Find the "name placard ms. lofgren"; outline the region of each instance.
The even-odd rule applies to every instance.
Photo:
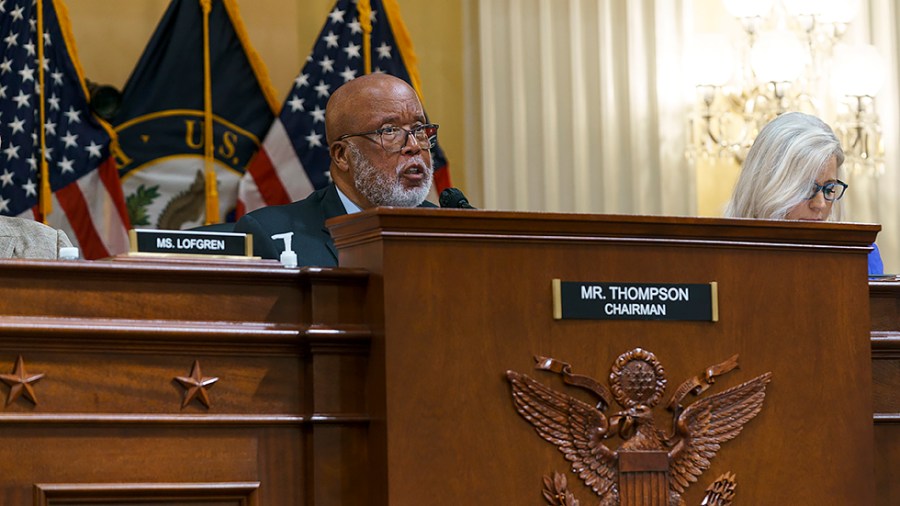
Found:
[[[228,232],[217,232],[178,230],[133,229],[129,232],[130,254],[212,256],[223,257],[252,258],[252,239],[249,234]]]
[[[718,321],[717,282],[700,284],[643,283],[591,282],[563,281],[552,279],[553,319],[645,320],[698,321]]]

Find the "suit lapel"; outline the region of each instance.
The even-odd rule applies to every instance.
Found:
[[[322,231],[327,238],[326,245],[328,249],[334,257],[336,262],[338,258],[338,253],[333,240],[329,231],[324,224],[326,220],[338,216],[346,215],[346,211],[334,184],[331,184],[326,188],[322,198],[322,210],[323,214]]]

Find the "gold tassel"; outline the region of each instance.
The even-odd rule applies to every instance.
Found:
[[[214,160],[214,129],[212,105],[212,93],[210,52],[209,41],[209,15],[211,11],[211,0],[200,0],[203,16],[203,39],[204,45],[203,49],[204,73],[204,156],[206,213],[205,224],[219,223],[219,202]]]

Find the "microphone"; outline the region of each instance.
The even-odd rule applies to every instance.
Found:
[[[457,188],[451,187],[442,191],[439,197],[440,208],[446,208],[477,209],[470,205],[465,195]]]

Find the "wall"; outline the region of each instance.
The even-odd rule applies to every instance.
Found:
[[[450,160],[454,184],[464,189],[476,206],[522,208],[529,206],[498,203],[486,189],[486,172],[498,171],[496,186],[515,186],[516,157],[535,165],[537,181],[529,190],[537,203],[533,210],[567,210],[571,199],[545,203],[548,194],[562,181],[544,174],[545,169],[564,165],[550,157],[537,159],[526,150],[486,163],[485,151],[509,148],[509,143],[486,136],[485,117],[497,104],[483,97],[488,72],[509,62],[497,57],[492,65],[484,60],[485,44],[496,43],[508,19],[526,5],[538,4],[549,16],[527,21],[549,26],[572,0],[489,0],[398,0],[417,51],[426,107],[435,121],[441,124],[441,140]],[[629,169],[620,183],[606,181],[603,187],[613,190],[603,207],[588,211],[645,214],[696,214],[716,217],[730,194],[738,168],[732,164],[710,164],[694,168],[681,166],[682,162],[660,164],[658,176],[646,171],[647,164],[637,163],[616,153],[622,143],[610,143],[608,149],[594,150],[584,159],[588,174],[620,165]],[[859,41],[874,40],[888,60],[889,80],[877,99],[888,153],[886,174],[876,181],[856,176],[845,202],[847,220],[884,223],[884,230],[878,239],[888,272],[897,272],[900,259],[897,220],[898,157],[897,98],[897,25],[900,14],[895,0],[866,0],[849,36]],[[127,78],[169,0],[67,0],[81,60],[87,76],[95,81],[121,86]],[[284,97],[323,24],[334,0],[238,0],[251,40],[267,65],[280,99]],[[617,0],[580,0],[574,3],[588,7],[649,9],[651,4],[666,14],[677,7],[676,15],[656,15],[652,29],[636,29],[629,33],[658,33],[663,27],[675,42],[688,33],[718,31],[729,21],[720,0],[699,0],[624,2]],[[619,189],[621,185],[639,187],[659,179],[661,188],[680,188],[685,200],[659,205],[655,201],[670,198],[674,192],[659,192],[659,198],[642,203]],[[558,92],[551,103],[542,103],[546,114],[556,114],[565,102],[569,87],[585,87],[584,81],[562,71],[555,78]],[[626,111],[617,121],[598,121],[598,117],[586,116],[593,128],[612,128],[614,133],[634,123],[664,121]],[[675,132],[668,141],[669,159],[675,160],[682,147],[676,134],[684,129],[683,113],[673,112],[661,132]],[[657,47],[657,70],[646,70],[668,86],[675,80],[663,78],[664,64],[675,60],[662,56],[665,51],[681,52],[678,45]],[[599,18],[582,16],[586,33],[613,37],[625,22],[600,30]],[[618,60],[596,58],[607,66],[603,72],[641,63],[641,57]],[[507,101],[516,89],[502,84],[495,91],[500,102]],[[540,55],[520,51],[522,67],[533,64]],[[529,150],[538,149],[541,138],[555,129],[548,123],[538,140],[526,143]],[[498,124],[498,131],[524,128],[522,121]],[[483,11],[494,9],[499,23],[484,22]],[[558,53],[556,65],[565,67],[571,57],[567,51]],[[633,140],[639,155],[649,138],[637,135]],[[521,34],[530,43],[543,37],[539,31]],[[624,107],[618,94],[609,100],[610,107]],[[597,93],[598,87],[586,87],[588,95]],[[616,80],[628,75],[618,71]],[[519,86],[534,86],[534,80]]]
[[[441,143],[450,161],[454,185],[465,188],[463,119],[464,115],[462,45],[463,7],[459,1],[442,2],[425,0],[398,0],[417,53],[426,108],[434,121],[441,124]],[[167,6],[170,0],[68,0],[67,4],[80,59],[87,78],[98,83],[110,84],[120,88],[124,85]],[[325,22],[335,0],[237,0],[241,13],[252,43],[266,64],[280,103],[286,95]]]

